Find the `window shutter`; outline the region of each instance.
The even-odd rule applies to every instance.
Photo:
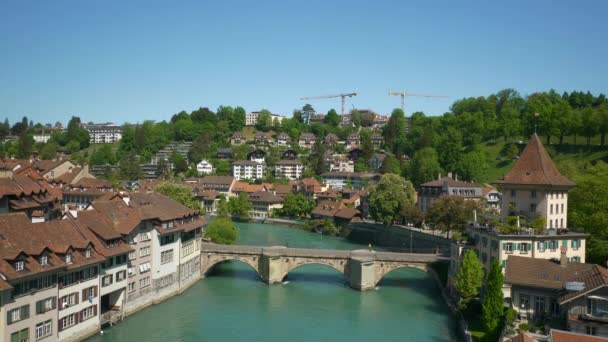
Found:
[[[94,296],[97,297],[98,295],[98,286],[94,286]]]
[[[82,299],[83,303],[87,298],[86,295],[87,289],[83,289],[82,292]]]
[[[55,297],[53,297],[52,300],[52,308],[55,309],[56,309],[57,305],[56,306],[57,302],[57,298]]]
[[[96,304],[93,308],[93,315],[96,316],[97,314],[97,306]]]
[[[575,248],[576,247],[575,244],[575,240],[571,240],[571,248]]]
[[[80,273],[82,272],[77,272],[74,274],[74,278],[75,282],[79,281],[80,279]]]
[[[506,243],[502,243],[502,249],[505,250],[506,250]]]
[[[21,317],[19,318],[23,319],[21,320],[29,318],[29,303],[28,305],[22,306],[21,309]]]
[[[9,325],[13,323],[12,321],[11,312],[12,311],[7,311],[7,324],[9,324]]]
[[[567,247],[568,243],[567,245],[568,240],[562,240],[562,246]]]
[[[532,247],[532,243],[528,243],[528,249],[526,250],[531,251]]]
[[[61,332],[63,329],[63,323],[65,319],[66,318],[61,318],[63,319],[59,319],[58,322],[58,332]]]
[[[43,313],[43,303],[45,302],[41,301],[37,301],[39,302],[36,302],[36,313],[39,314]]]
[[[79,303],[79,297],[76,292],[75,301],[75,305]]]
[[[515,250],[519,251],[520,249],[520,243],[516,243],[515,246]]]

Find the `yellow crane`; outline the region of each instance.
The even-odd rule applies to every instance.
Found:
[[[448,96],[443,95],[425,94],[421,94],[402,92],[389,92],[388,95],[391,96],[400,96],[401,98],[401,108],[405,115],[405,98],[406,96],[411,97],[425,97],[444,98],[448,98]]]

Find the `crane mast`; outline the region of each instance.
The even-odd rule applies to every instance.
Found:
[[[447,98],[449,97],[444,95],[424,94],[417,93],[397,92],[389,92],[388,95],[391,96],[400,96],[401,98],[401,108],[405,115],[405,98],[406,96],[413,97],[424,97],[443,98]]]
[[[348,97],[356,96],[358,94],[354,92],[350,93],[345,93],[333,95],[324,95],[320,96],[304,97],[300,98],[300,100],[319,99],[332,98],[341,97],[341,120],[343,120],[345,107],[345,98]]]

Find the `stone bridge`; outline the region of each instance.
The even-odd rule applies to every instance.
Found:
[[[373,289],[386,274],[396,269],[403,268],[415,268],[427,271],[427,264],[436,261],[449,260],[444,256],[433,254],[402,253],[380,252],[361,250],[350,251],[336,250],[305,249],[297,248],[244,246],[240,245],[232,246],[203,243],[201,247],[201,275],[205,275],[216,265],[225,261],[236,260],[247,264],[253,268],[264,282],[268,284],[281,283],[291,271],[303,265],[312,264],[319,264],[331,267],[342,273],[352,288],[359,290],[366,290]]]

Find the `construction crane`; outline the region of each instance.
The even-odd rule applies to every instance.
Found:
[[[401,98],[401,108],[405,115],[405,98],[406,96],[417,97],[425,97],[444,98],[448,98],[448,96],[441,95],[425,94],[419,94],[403,92],[389,92],[388,95],[391,96],[400,96]]]
[[[347,93],[332,95],[317,96],[309,97],[303,97],[299,99],[302,100],[319,99],[332,98],[341,97],[341,116],[344,116],[345,98],[348,97],[356,96],[358,94],[353,92],[354,93]]]

